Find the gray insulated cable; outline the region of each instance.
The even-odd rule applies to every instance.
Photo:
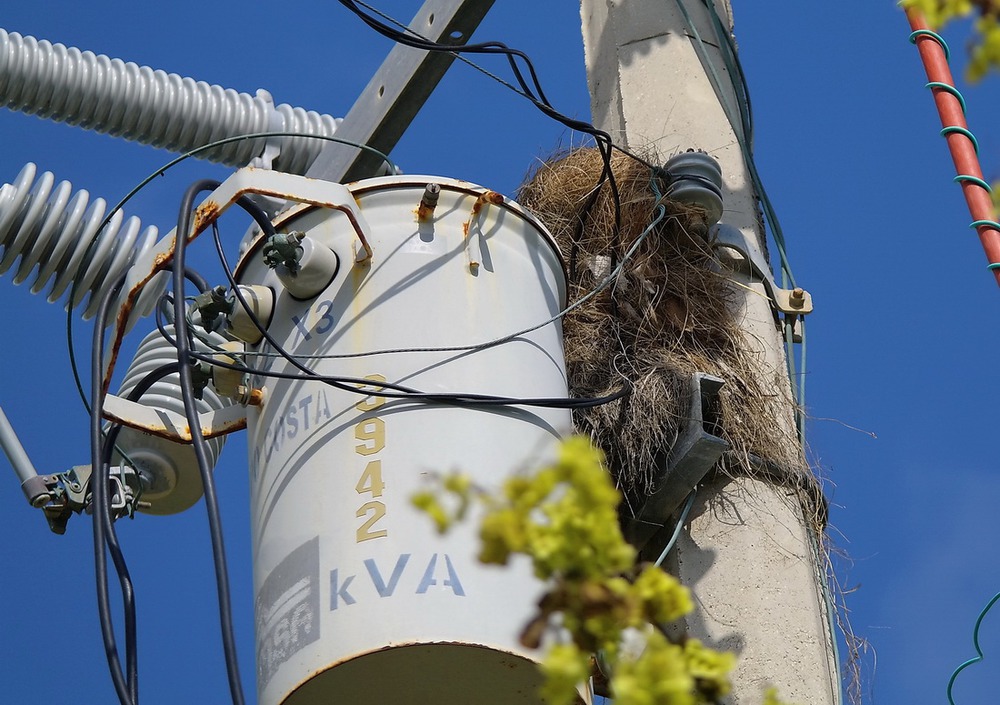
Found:
[[[332,137],[339,121],[332,117],[285,104],[275,106],[265,90],[254,96],[105,56],[0,29],[0,106],[180,153],[229,137],[262,132],[291,132]],[[199,156],[237,168],[263,155],[268,145],[281,150],[271,166],[277,170],[302,175],[323,148],[324,141],[281,136],[267,142],[261,139],[228,143]]]

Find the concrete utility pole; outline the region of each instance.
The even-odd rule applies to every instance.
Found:
[[[720,477],[702,485],[675,554],[677,577],[693,591],[697,606],[687,625],[689,635],[717,648],[735,651],[740,658],[731,699],[740,705],[761,702],[763,688],[774,684],[784,700],[815,705],[840,702],[840,691],[823,585],[826,576],[815,549],[816,540],[790,487],[804,478],[752,479],[752,468],[744,468],[746,476],[730,479]],[[719,76],[729,105],[737,105],[712,24],[713,18],[703,0],[669,0],[660,3],[637,0],[582,0],[582,20],[594,125],[609,132],[616,142],[638,150],[651,146],[664,157],[692,148],[710,153],[721,163],[724,179],[724,225],[740,230],[753,259],[763,261],[757,198],[737,138],[709,78],[711,69]],[[761,282],[735,271],[730,275],[755,291],[744,293],[742,318],[747,342],[764,362],[769,385],[788,385],[782,342]],[[728,31],[733,26],[729,0],[715,0],[717,13]],[[774,420],[794,439],[794,423],[787,411]],[[703,64],[695,45],[700,40],[711,67]]]

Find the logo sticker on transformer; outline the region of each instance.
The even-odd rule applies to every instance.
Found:
[[[317,640],[320,636],[319,591],[319,542],[317,537],[298,547],[275,567],[265,581],[256,599],[255,610],[256,629],[258,635],[257,662],[259,685],[265,687],[278,668],[301,649]]]

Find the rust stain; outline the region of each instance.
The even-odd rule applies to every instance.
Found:
[[[176,443],[189,444],[193,442],[190,424],[175,429],[162,424],[154,425],[139,424],[132,420],[113,413],[102,414],[106,420]],[[245,429],[247,424],[245,418],[240,418],[214,429],[207,427],[202,428],[202,436],[206,439],[214,438]]]
[[[363,229],[362,229],[353,212],[348,209],[337,206],[331,206],[331,209],[342,212],[350,221],[361,244],[365,253],[362,258],[355,258],[355,264],[369,265],[373,257],[373,252],[372,248],[368,242]]]
[[[194,228],[194,232],[198,232],[216,219],[217,219],[221,212],[221,208],[219,204],[213,200],[209,200],[197,207],[195,213]]]
[[[156,273],[163,270],[173,259],[176,248],[176,236],[172,236],[169,241],[169,245],[167,250],[156,255],[153,260],[153,265],[150,271],[139,284],[140,288],[150,281]],[[130,292],[130,296],[137,296],[137,289],[133,288],[132,292]]]
[[[243,403],[247,406],[262,406],[265,398],[265,391],[261,388],[255,388],[247,389],[241,386],[238,390],[243,390]]]
[[[175,243],[171,243],[171,249],[167,252],[159,254],[154,258],[153,269],[148,278],[143,283],[143,285],[149,281],[152,277],[152,274],[165,270],[172,260],[175,250]]]
[[[201,431],[203,438],[210,439],[246,428],[246,418],[240,418],[220,426],[213,430],[211,427],[203,427]],[[189,427],[186,431],[189,438],[191,436]]]
[[[431,215],[433,214],[434,208],[423,201],[421,201],[415,211],[416,217],[418,222],[425,222],[430,219]]]
[[[133,309],[133,298],[131,295],[126,298],[121,307],[116,318],[114,343],[111,346],[109,358],[105,370],[105,378],[103,381],[103,393],[107,393],[109,389],[112,375],[116,365],[120,350],[120,347],[128,319]]]
[[[504,202],[504,197],[495,191],[487,190],[478,197],[473,207],[472,214],[475,218],[480,212],[486,204],[499,205]]]
[[[124,328],[133,308],[132,296],[128,296],[124,302],[116,318],[116,330]],[[111,365],[113,368],[114,364],[114,359],[113,357]],[[116,357],[117,354],[117,348],[114,352]]]

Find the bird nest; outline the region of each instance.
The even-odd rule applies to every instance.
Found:
[[[706,372],[725,380],[719,395],[719,428],[712,430],[730,444],[719,468],[734,474],[767,467],[798,477],[805,469],[800,445],[790,429],[793,407],[785,371],[767,368],[739,326],[740,297],[706,236],[705,213],[698,208],[666,200],[666,217],[656,224],[617,274],[597,295],[565,316],[563,326],[569,388],[574,397],[602,397],[626,387],[630,392],[614,402],[573,412],[575,424],[605,452],[609,468],[627,496],[642,497],[654,491],[668,453],[685,427],[691,406],[693,373]],[[604,164],[596,149],[582,147],[540,165],[518,192],[518,201],[537,215],[557,240],[566,260],[570,301],[577,301],[605,281],[652,222],[657,205],[650,167],[617,152],[611,162],[619,193],[617,213],[609,182],[596,188]]]

